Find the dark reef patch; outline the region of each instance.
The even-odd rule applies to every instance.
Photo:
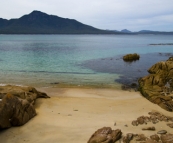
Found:
[[[148,74],[147,70],[155,63],[161,61],[163,61],[167,59],[173,54],[171,53],[151,53],[147,54],[140,54],[140,60],[129,62],[124,62],[122,57],[124,57],[121,55],[113,57],[103,58],[90,60],[86,61],[79,66],[83,66],[81,67],[86,68],[93,70],[95,72],[105,73],[114,74],[120,74],[119,79],[111,79],[114,80],[116,82],[126,85],[130,85],[133,83],[139,83],[137,82],[139,78],[144,76]]]
[[[156,44],[150,44],[148,45],[157,46],[163,46],[166,45],[164,46],[169,45],[173,45],[173,43],[160,43]]]

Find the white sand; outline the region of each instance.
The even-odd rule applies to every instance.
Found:
[[[165,115],[173,116],[173,113],[166,111],[162,109],[157,105],[153,104],[141,96],[139,92],[133,92],[116,90],[108,89],[91,89],[59,88],[41,88],[37,90],[48,93],[47,94],[52,97],[49,99],[37,99],[35,107],[38,115],[23,126],[19,127],[14,127],[0,132],[0,142],[5,143],[24,143],[22,142],[31,143],[86,143],[92,134],[98,129],[105,126],[108,127],[112,127],[112,129],[121,129],[124,135],[127,133],[142,133],[148,136],[155,133],[159,130],[165,129],[171,133],[172,129],[166,126],[166,122],[162,122],[158,124],[154,124],[142,125],[135,127],[131,125],[132,120],[134,120],[138,117],[142,115],[149,116],[147,112],[154,111],[158,111]],[[150,126],[156,126],[156,131],[141,131],[142,127],[147,127]],[[116,123],[116,126],[113,124]],[[127,125],[128,127],[124,126]]]

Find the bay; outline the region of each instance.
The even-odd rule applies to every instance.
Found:
[[[173,35],[0,35],[0,84],[15,84],[37,86],[53,86],[61,84],[66,85],[84,86],[113,87],[118,88],[123,83],[136,82],[138,78],[147,74],[147,69],[153,64],[159,61],[168,59],[173,54],[173,45],[151,45],[149,44],[169,43],[173,43]],[[127,63],[122,60],[122,56],[129,53],[138,53],[141,57],[139,61]]]

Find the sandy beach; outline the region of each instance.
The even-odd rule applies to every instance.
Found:
[[[157,111],[165,115],[169,116],[173,116],[172,112],[168,112],[159,107],[159,106],[152,103],[143,97],[141,95],[139,92],[134,92],[118,90],[108,89],[89,89],[67,88],[36,88],[40,91],[45,92],[52,98],[48,99],[37,99],[35,106],[37,112],[37,116],[36,116],[23,126],[17,127],[13,127],[0,132],[0,142],[5,143],[21,143],[25,142],[30,143],[49,143],[86,143],[92,134],[98,129],[104,127],[110,127],[113,129],[121,129],[124,135],[127,133],[133,133],[144,134],[147,136],[157,133],[157,131],[162,130],[167,130],[170,134],[173,130],[167,126],[165,122],[159,122],[158,124],[154,124],[150,123],[146,125],[140,125],[136,127],[131,125],[132,120],[138,119],[136,118],[143,115],[149,116],[147,112],[153,111]],[[142,131],[142,127],[147,127],[150,126],[156,126],[156,131]]]

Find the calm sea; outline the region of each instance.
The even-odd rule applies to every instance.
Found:
[[[0,35],[0,84],[17,84],[21,85],[44,86],[74,85],[81,86],[93,86],[119,87],[120,83],[127,83],[136,82],[138,78],[147,74],[147,69],[157,62],[162,60],[166,60],[173,54],[173,45],[159,45],[153,46],[148,44],[169,43],[173,43],[173,35],[123,35]],[[122,56],[128,53],[138,53],[141,57],[139,61],[127,63],[122,60]]]

